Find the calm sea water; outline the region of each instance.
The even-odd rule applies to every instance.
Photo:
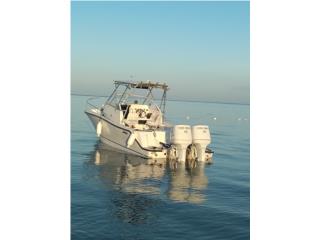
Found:
[[[87,97],[71,95],[71,102],[71,208],[71,228],[72,239],[128,239],[132,240],[149,239],[249,239],[249,195],[250,191],[249,182],[249,153],[250,147],[249,124],[249,106],[245,105],[168,101],[167,107],[167,116],[171,123],[200,124],[206,124],[210,127],[213,140],[210,146],[215,151],[213,165],[200,166],[192,170],[187,170],[180,165],[175,171],[165,164],[161,166],[155,165],[147,165],[145,161],[139,158],[106,150],[98,141],[93,127],[84,112]]]

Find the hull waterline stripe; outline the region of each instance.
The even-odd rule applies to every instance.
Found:
[[[127,149],[136,153],[141,157],[149,159],[149,157],[138,152],[132,149],[130,149],[126,147],[124,147],[124,146],[109,139],[105,137],[101,136],[99,136],[113,143],[118,145],[123,148]]]

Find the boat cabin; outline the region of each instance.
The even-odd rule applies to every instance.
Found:
[[[125,126],[138,130],[158,129],[164,127],[164,120],[166,96],[166,92],[169,87],[165,84],[146,82],[140,82],[136,83],[130,82],[115,81],[115,90],[106,102],[103,108],[103,112],[104,116],[115,122],[123,124]],[[154,96],[156,88],[162,90],[162,96],[156,101]],[[160,103],[158,107],[157,101]]]

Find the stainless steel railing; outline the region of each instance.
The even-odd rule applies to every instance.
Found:
[[[86,110],[89,110],[93,108],[94,109],[96,109],[100,110],[103,105],[105,100],[104,101],[102,100],[106,98],[104,97],[98,96],[100,97],[91,97],[87,99],[86,104],[87,104],[86,106]],[[93,102],[95,101],[99,100],[100,100],[98,104],[98,102]]]

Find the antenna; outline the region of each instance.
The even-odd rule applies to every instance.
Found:
[[[131,82],[133,81],[134,75],[132,73],[129,77]]]

